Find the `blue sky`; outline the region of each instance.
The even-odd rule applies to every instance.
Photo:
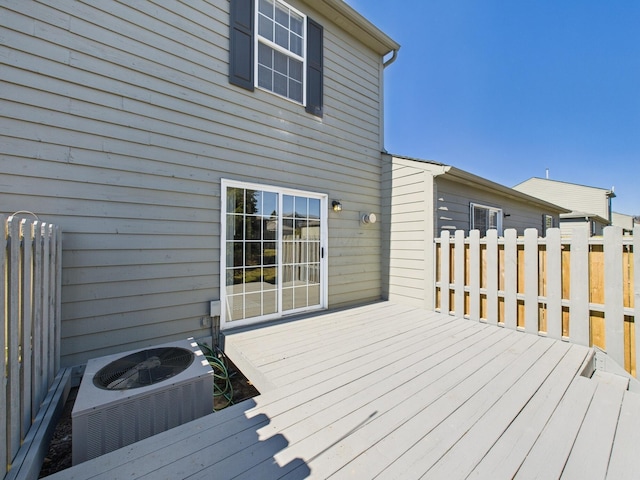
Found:
[[[531,177],[545,177],[547,167],[551,179],[604,188],[615,187],[614,212],[640,215],[640,0],[407,0],[396,2],[377,0],[346,0],[350,5],[401,45],[398,59],[385,71],[385,147],[391,153],[439,161],[471,172],[507,186],[512,186]]]

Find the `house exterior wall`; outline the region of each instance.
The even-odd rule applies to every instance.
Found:
[[[573,218],[563,218],[560,222],[560,229],[563,236],[572,236],[576,230],[582,231],[586,231],[588,235],[597,236],[602,236],[604,232],[604,228],[609,225],[602,219],[587,217],[577,217]]]
[[[0,126],[0,202],[3,214],[26,209],[63,230],[62,365],[76,365],[94,357],[191,336],[208,336],[209,301],[220,297],[220,211],[222,178],[325,193],[342,201],[342,213],[329,212],[329,306],[341,306],[378,299],[381,295],[381,223],[364,227],[359,222],[360,212],[378,212],[381,204],[382,57],[302,2],[291,0],[290,5],[310,15],[324,27],[324,116],[320,118],[305,113],[304,107],[259,89],[249,93],[228,83],[229,2],[88,2],[72,0],[6,0],[0,7]]]
[[[609,190],[593,187],[534,177],[513,187],[516,190],[547,201],[577,212],[583,212],[599,216],[610,221],[610,205]]]
[[[617,226],[621,228],[626,232],[632,233],[634,226],[634,219],[633,215],[628,215],[615,212],[612,212],[612,225]]]
[[[433,289],[433,214],[433,179],[432,174],[416,167],[412,162],[393,158],[388,155],[384,155],[383,181],[384,189],[383,225],[386,225],[383,244],[386,249],[382,257],[387,259],[385,278],[385,297],[391,301],[418,307],[431,308],[431,293]]]
[[[536,228],[543,235],[543,218],[545,214],[553,216],[555,226],[559,223],[559,213],[550,211],[523,201],[507,198],[503,195],[480,188],[450,180],[444,176],[435,177],[436,191],[436,231],[438,235],[444,230],[464,230],[466,236],[470,228],[470,204],[474,203],[502,209],[504,216],[502,220],[503,230],[509,228],[516,229],[519,235],[523,235],[526,228]]]
[[[503,209],[510,216],[503,218],[503,228],[514,228],[522,235],[526,228],[537,228],[542,236],[543,230],[543,215],[551,215],[557,227],[559,219],[559,210],[550,211],[545,207],[515,196],[499,193],[487,186],[485,180],[479,178],[465,183],[450,178],[448,166],[385,154],[383,158],[383,223],[385,227],[383,232],[384,258],[389,258],[384,267],[383,278],[389,279],[384,283],[384,297],[392,301],[429,309],[434,308],[435,245],[434,240],[444,230],[464,230],[468,235],[470,223],[470,203],[474,202]]]

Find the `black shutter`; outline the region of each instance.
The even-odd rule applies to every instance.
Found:
[[[249,90],[254,90],[254,80],[253,76],[254,58],[254,44],[253,40],[254,20],[254,0],[230,0],[230,41],[229,64],[229,82],[233,84]]]
[[[323,27],[308,17],[307,28],[307,94],[306,111],[321,118],[323,114]]]

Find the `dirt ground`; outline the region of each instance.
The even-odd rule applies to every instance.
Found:
[[[71,415],[78,388],[73,388],[70,393],[64,408],[62,416],[56,427],[48,452],[44,460],[40,473],[39,479],[68,468],[72,466],[72,426]],[[237,368],[230,360],[227,360],[229,377],[233,388],[233,403],[238,403],[247,399],[258,395],[259,393],[251,383]],[[216,409],[220,409],[222,405],[228,402],[215,398],[214,405]]]

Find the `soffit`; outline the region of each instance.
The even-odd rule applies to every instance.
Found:
[[[346,3],[344,0],[301,0],[305,3],[313,8],[369,47],[382,56],[400,48],[400,45],[393,40]]]

